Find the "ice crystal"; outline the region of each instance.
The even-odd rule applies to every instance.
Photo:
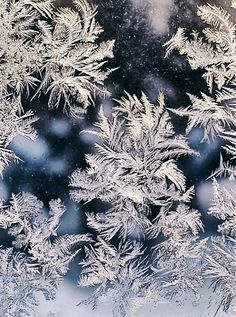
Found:
[[[114,41],[99,41],[99,36],[103,31],[95,19],[96,9],[84,0],[73,0],[70,7],[56,8],[51,0],[42,1],[38,0],[0,0],[1,14],[0,27],[1,31],[0,48],[0,80],[1,84],[0,93],[0,119],[1,123],[0,158],[0,175],[5,167],[13,160],[18,160],[15,154],[6,148],[13,137],[19,134],[35,139],[36,133],[30,126],[36,120],[31,112],[24,113],[24,104],[26,100],[39,98],[42,93],[47,95],[49,109],[62,106],[65,112],[75,117],[80,117],[86,112],[86,108],[92,103],[95,95],[105,95],[109,92],[105,89],[104,81],[111,71],[104,65],[109,58],[114,57],[112,52]]]
[[[90,201],[96,198],[112,204],[112,208],[105,214],[88,214],[88,225],[101,232],[102,236],[110,239],[117,234],[124,239],[135,230],[144,231],[151,225],[148,216],[150,212],[149,205],[163,206],[172,201],[188,200],[191,193],[191,189],[185,193],[185,178],[182,172],[178,167],[176,159],[182,155],[191,155],[196,153],[188,145],[186,139],[181,136],[176,136],[168,114],[164,107],[164,98],[162,93],[159,97],[157,106],[152,105],[144,94],[141,101],[135,96],[128,95],[120,101],[111,120],[105,117],[101,108],[99,121],[97,125],[99,131],[90,131],[97,135],[103,140],[103,144],[96,144],[97,154],[88,154],[86,158],[89,165],[87,171],[77,170],[71,175],[71,185],[75,189],[70,192],[75,201]]]
[[[197,155],[190,147],[184,137],[176,135],[164,105],[164,96],[160,94],[157,107],[150,103],[147,97],[143,94],[140,101],[136,96],[128,95],[120,100],[111,119],[106,118],[101,108],[99,121],[97,125],[98,130],[86,131],[95,134],[101,138],[102,142],[96,144],[97,152],[86,156],[89,167],[86,171],[78,170],[71,175],[72,196],[73,200],[89,202],[95,198],[108,203],[111,207],[106,212],[87,213],[88,226],[96,230],[98,242],[87,249],[87,259],[82,263],[84,268],[82,272],[81,285],[86,286],[97,285],[97,289],[87,303],[91,303],[96,307],[97,301],[105,301],[110,299],[115,304],[113,316],[126,316],[128,310],[148,302],[156,305],[166,300],[170,300],[183,289],[190,289],[197,294],[197,290],[202,281],[201,273],[202,267],[200,263],[203,257],[205,240],[201,241],[198,237],[199,231],[203,230],[199,212],[192,210],[185,204],[191,200],[194,191],[192,187],[186,191],[185,178],[178,166],[178,158],[182,155]],[[132,245],[133,238],[151,240],[155,250],[148,250],[152,255],[150,259],[145,259],[145,249],[141,252],[143,247],[136,244]],[[111,241],[120,241],[118,248],[112,245]],[[127,263],[121,262],[127,258]],[[158,215],[153,219],[154,214]]]
[[[11,0],[1,0],[2,19],[0,23],[2,32],[1,39],[1,61],[0,70],[1,92],[5,93],[10,89],[13,94],[17,95],[29,92],[31,88],[37,89],[36,95],[42,92],[50,93],[49,107],[57,107],[63,101],[65,110],[76,116],[80,114],[92,101],[92,93],[105,94],[103,83],[110,71],[103,67],[106,59],[112,57],[113,41],[98,42],[99,35],[103,30],[95,20],[96,10],[84,0],[72,0],[73,9],[68,7],[56,9],[51,0],[44,1],[26,0],[19,1]]]
[[[23,253],[14,253],[12,248],[7,249],[0,249],[0,284],[1,288],[0,293],[0,304],[1,302],[0,311],[1,315],[5,317],[16,316],[22,317],[29,316],[31,317],[39,315],[35,309],[39,302],[37,298],[37,294],[43,292],[47,299],[51,299],[54,297],[56,288],[55,287],[54,282],[49,276],[46,278],[42,276],[38,268],[33,263],[29,262]]]
[[[33,195],[29,193],[23,193],[21,194],[13,195],[9,206],[2,205],[0,211],[0,227],[8,230],[8,233],[14,237],[13,244],[14,248],[10,249],[2,250],[1,267],[5,276],[5,286],[9,291],[9,297],[0,309],[2,314],[5,308],[11,317],[10,311],[16,309],[20,316],[25,316],[23,312],[32,306],[37,305],[37,302],[34,296],[35,292],[44,291],[48,299],[53,298],[57,286],[62,280],[63,276],[67,273],[70,263],[79,250],[78,245],[82,243],[92,242],[89,236],[80,234],[72,235],[65,235],[57,237],[57,231],[61,216],[65,213],[65,208],[59,199],[50,202],[49,216],[44,215],[43,204]],[[12,300],[11,293],[16,297],[14,301]],[[12,259],[8,264],[8,258]],[[28,301],[25,306],[25,301]],[[4,267],[6,272],[4,273]],[[22,315],[20,314],[22,309]]]
[[[189,39],[185,34],[185,30],[180,27],[174,37],[166,43],[167,49],[166,55],[169,55],[174,49],[178,50],[180,54],[187,56],[190,65],[192,69],[196,69],[200,68],[204,70],[203,77],[208,85],[209,95],[202,93],[200,97],[189,95],[191,103],[190,107],[186,109],[181,108],[173,111],[181,116],[188,116],[187,133],[197,126],[203,128],[204,132],[203,140],[210,142],[214,137],[222,137],[227,143],[224,147],[228,153],[235,155],[236,136],[234,130],[236,125],[235,110],[234,112],[236,95],[235,84],[235,64],[236,42],[236,29],[232,19],[225,9],[213,5],[208,4],[198,7],[198,14],[202,20],[207,26],[202,30],[203,35],[196,31],[192,31],[192,35]],[[231,7],[235,7],[234,0]]]

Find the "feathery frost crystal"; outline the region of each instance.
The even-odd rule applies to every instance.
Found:
[[[48,209],[31,193],[13,194],[8,206],[1,202],[0,211],[0,227],[12,238],[12,247],[0,248],[0,312],[2,316],[40,316],[35,308],[38,304],[37,295],[42,292],[47,300],[55,297],[57,287],[69,270],[70,263],[80,250],[81,246],[86,243],[79,283],[81,287],[91,287],[95,289],[89,298],[81,302],[96,308],[99,303],[113,302],[113,317],[136,316],[136,309],[147,305],[155,307],[161,303],[184,302],[189,296],[201,302],[200,290],[209,279],[217,296],[217,311],[235,311],[236,243],[235,166],[224,159],[225,153],[221,154],[218,168],[209,176],[213,181],[213,197],[209,209],[209,215],[219,220],[217,237],[203,237],[204,228],[200,212],[190,207],[195,187],[189,187],[179,159],[183,156],[195,156],[199,154],[189,146],[187,137],[175,133],[169,112],[188,118],[186,133],[197,127],[203,128],[204,133],[202,141],[210,142],[218,136],[224,140],[222,149],[233,159],[236,154],[235,77],[236,51],[236,28],[229,14],[224,9],[208,4],[198,7],[198,15],[207,25],[201,33],[193,31],[189,39],[181,27],[167,45],[167,56],[175,49],[187,57],[192,69],[203,69],[208,91],[195,96],[188,93],[191,104],[188,108],[166,109],[163,93],[159,94],[157,105],[153,105],[143,92],[140,98],[128,94],[117,101],[110,118],[106,118],[102,106],[94,129],[82,132],[94,134],[98,138],[94,153],[86,155],[87,168],[74,171],[70,178],[71,198],[78,203],[103,202],[103,211],[95,210],[86,214],[87,224],[93,235],[83,234],[66,234],[58,237],[57,233],[62,217],[66,210],[60,199],[50,201]],[[24,112],[25,102],[41,101],[41,95],[45,95],[49,108],[60,108],[76,118],[83,117],[89,105],[94,103],[94,97],[108,95],[104,82],[111,71],[105,65],[106,61],[113,56],[114,41],[99,42],[99,36],[103,30],[95,21],[96,9],[85,0],[71,0],[71,6],[60,8],[52,0],[0,0],[1,10],[0,117],[0,175],[11,161],[20,159],[7,147],[18,133],[33,140],[38,136],[32,125],[37,120],[32,111]],[[220,177],[230,184],[231,189],[221,186]],[[236,1],[232,1],[232,8],[236,8]]]
[[[86,171],[76,170],[71,177],[71,195],[74,200],[89,202],[94,199],[99,199],[111,205],[107,211],[87,214],[88,226],[96,230],[98,237],[98,243],[88,248],[86,260],[82,262],[83,268],[80,284],[84,286],[98,285],[97,289],[87,303],[93,303],[95,308],[97,301],[111,300],[114,304],[114,316],[127,316],[128,310],[145,303],[157,304],[164,301],[169,300],[184,289],[190,289],[196,294],[198,286],[202,283],[200,263],[202,259],[205,241],[199,241],[198,232],[203,229],[199,213],[189,208],[186,204],[191,200],[194,191],[192,187],[186,191],[185,178],[182,172],[178,167],[178,158],[182,155],[196,155],[183,136],[176,136],[168,114],[165,108],[163,94],[159,95],[157,107],[150,103],[147,97],[143,93],[140,101],[136,96],[127,96],[118,101],[112,118],[108,119],[101,108],[97,130],[84,132],[96,134],[102,141],[96,144],[97,153],[86,155],[87,162],[89,166]],[[146,248],[140,244],[133,244],[134,239],[149,240],[155,249]],[[114,237],[120,241],[118,249],[110,244]],[[122,265],[121,253],[127,261]],[[152,255],[149,259],[145,256],[148,252]],[[159,238],[162,242],[158,243]]]
[[[51,0],[42,1],[38,0],[0,0],[1,12],[0,27],[1,31],[0,48],[1,61],[0,66],[0,116],[3,127],[1,129],[2,133],[0,147],[0,174],[2,174],[4,167],[17,158],[14,153],[6,149],[10,142],[18,133],[35,140],[36,132],[29,126],[37,120],[30,111],[24,114],[24,102],[31,99],[31,103],[36,101],[42,93],[47,95],[49,109],[62,106],[65,112],[75,117],[80,117],[86,112],[86,108],[92,103],[95,95],[103,96],[109,94],[104,86],[104,81],[111,71],[105,67],[106,59],[114,57],[112,52],[114,41],[99,42],[99,36],[103,31],[95,20],[96,10],[84,0],[72,0],[73,9],[68,7],[62,8],[56,8]]]
[[[79,250],[73,251],[74,247],[82,243],[86,243],[91,241],[88,235],[66,235],[57,237],[57,231],[61,217],[65,212],[65,208],[59,200],[55,200],[50,202],[49,216],[44,215],[43,204],[36,197],[29,193],[21,193],[23,194],[12,195],[10,206],[6,206],[2,205],[0,211],[0,227],[8,230],[8,233],[14,237],[13,244],[16,250],[12,249],[5,249],[0,252],[1,260],[2,277],[2,282],[9,293],[1,294],[5,302],[1,306],[0,311],[4,316],[4,311],[7,311],[6,316],[12,316],[10,311],[15,309],[17,313],[23,313],[18,316],[24,316],[25,311],[38,304],[35,298],[35,293],[44,291],[48,298],[53,298],[57,285],[61,282],[62,278],[68,271],[70,262]],[[11,298],[11,292],[16,297],[13,302]],[[27,255],[22,251],[27,249]]]
[[[236,136],[235,132],[236,122],[235,112],[236,84],[236,74],[235,70],[236,52],[236,27],[227,11],[224,9],[213,5],[207,4],[198,8],[198,14],[202,20],[207,24],[206,28],[202,31],[204,36],[200,35],[197,31],[193,31],[190,40],[185,35],[184,29],[180,28],[170,41],[165,44],[167,47],[167,56],[176,48],[180,54],[187,56],[190,65],[192,69],[196,69],[200,68],[204,70],[204,78],[208,87],[209,95],[201,93],[200,97],[189,95],[192,106],[186,109],[181,108],[173,111],[181,116],[187,116],[188,120],[187,133],[195,127],[201,127],[204,131],[204,135],[203,139],[209,142],[215,137],[219,136],[226,140],[226,144],[224,147],[228,153],[235,155],[236,151]],[[235,2],[233,2],[231,7],[235,7]]]
[[[184,30],[180,28],[170,41],[166,43],[168,56],[176,48],[180,54],[186,55],[192,69],[196,69],[200,68],[204,70],[203,78],[205,79],[208,87],[208,94],[201,93],[200,97],[189,95],[191,104],[187,109],[181,108],[176,110],[172,109],[173,112],[179,115],[188,117],[188,123],[186,131],[188,134],[194,127],[201,127],[204,131],[203,141],[211,142],[212,139],[219,136],[225,141],[222,147],[234,160],[236,152],[236,136],[235,131],[236,125],[235,108],[236,90],[235,86],[236,82],[235,60],[236,52],[236,27],[231,17],[225,9],[213,5],[207,4],[198,8],[198,14],[207,27],[203,29],[203,36],[194,30],[190,39],[185,36]],[[235,166],[229,161],[224,162],[223,156],[221,153],[219,167],[210,176],[213,180],[213,197],[209,210],[209,214],[219,219],[221,222],[218,227],[218,232],[221,236],[211,238],[206,251],[208,253],[204,270],[204,277],[211,278],[213,289],[217,293],[218,297],[216,316],[220,308],[235,315],[235,269],[236,265],[235,248],[235,217],[236,213],[235,204]],[[228,184],[227,188],[219,183],[216,177],[224,177],[224,182]],[[231,5],[235,10],[236,6],[236,2],[232,1]]]

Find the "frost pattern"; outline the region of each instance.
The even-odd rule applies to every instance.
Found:
[[[106,241],[98,237],[98,242],[91,247],[86,248],[86,258],[82,263],[83,267],[82,276],[80,282],[81,286],[86,287],[95,285],[98,286],[95,292],[89,298],[81,303],[92,304],[94,310],[96,308],[99,302],[106,302],[113,301],[114,305],[113,316],[126,316],[130,303],[135,299],[135,295],[145,296],[145,289],[151,282],[151,276],[148,272],[148,266],[139,258],[144,252],[140,244],[133,242],[128,242],[121,244],[116,248]]]
[[[208,25],[203,30],[203,36],[197,32],[193,30],[191,37],[187,38],[184,31],[181,27],[170,41],[166,43],[168,56],[175,48],[181,54],[187,56],[190,65],[192,69],[196,69],[200,68],[204,70],[204,78],[208,87],[208,94],[203,93],[199,96],[189,95],[191,104],[188,108],[172,109],[171,111],[179,115],[188,117],[188,122],[186,132],[189,133],[194,127],[201,127],[204,132],[203,141],[211,142],[212,139],[219,136],[224,140],[223,147],[230,156],[231,160],[235,158],[236,150],[235,127],[236,129],[235,108],[235,101],[236,95],[235,84],[236,28],[229,14],[223,8],[208,4],[198,8],[198,15]],[[210,238],[206,246],[206,262],[203,268],[204,278],[209,278],[214,291],[217,293],[217,309],[215,315],[221,310],[235,314],[236,309],[235,298],[236,294],[235,289],[235,226],[236,222],[235,187],[235,179],[236,173],[234,161],[224,161],[225,155],[221,154],[220,159],[219,166],[210,176],[213,180],[213,197],[208,212],[219,220],[218,231],[218,236]],[[220,184],[218,178],[224,178],[228,183],[228,188]],[[231,7],[236,9],[236,2],[232,1]]]
[[[235,262],[236,256],[236,239],[235,241],[236,233],[235,229],[236,219],[236,215],[235,192],[232,178],[228,178],[231,187],[227,189],[227,188],[219,184],[219,183],[214,177],[213,182],[214,195],[208,212],[221,220],[221,224],[218,225],[218,232],[222,235],[212,239],[209,255],[207,256],[208,264],[205,274],[212,279],[214,287],[214,291],[217,292],[217,295],[220,300],[218,304],[218,310],[223,309],[223,311],[233,313],[236,309],[236,304],[235,300],[236,294],[235,284],[236,278]]]
[[[0,227],[8,230],[8,233],[14,237],[13,243],[14,249],[1,250],[1,258],[2,282],[9,291],[6,295],[2,294],[4,302],[0,309],[3,316],[13,316],[9,313],[15,309],[19,316],[27,316],[26,311],[31,309],[38,304],[35,298],[35,293],[43,291],[47,299],[53,298],[57,285],[61,282],[63,277],[68,271],[70,262],[79,251],[78,247],[74,250],[75,246],[92,241],[88,235],[66,235],[57,237],[57,231],[61,217],[65,212],[65,208],[59,199],[50,202],[50,207],[48,216],[44,213],[43,204],[36,197],[29,193],[24,193],[13,195],[9,206],[2,205],[0,211]],[[7,309],[7,314],[4,315],[4,309]],[[14,294],[14,300],[11,298]],[[28,315],[32,316],[30,312]]]
[[[37,136],[36,132],[31,125],[38,120],[31,111],[29,111],[23,114],[20,110],[21,105],[19,99],[11,100],[0,96],[0,158],[0,175],[3,176],[3,172],[5,167],[11,162],[20,160],[15,154],[15,153],[7,148],[9,144],[13,139],[17,135],[21,135],[30,139],[35,140]]]
[[[92,101],[92,94],[97,93],[104,94],[103,83],[110,71],[102,67],[107,58],[112,58],[113,41],[102,42],[98,45],[98,36],[103,30],[95,21],[96,10],[84,0],[73,0],[73,9],[68,7],[56,9],[53,5],[53,1],[29,0],[16,1],[12,0],[1,0],[2,15],[1,24],[2,35],[1,40],[1,61],[0,71],[2,92],[6,93],[9,87],[15,96],[26,92],[30,93],[30,88],[37,89],[36,95],[42,92],[50,93],[49,107],[58,107],[62,98],[64,109],[75,116],[79,115]],[[76,107],[83,105],[80,109]]]
[[[88,235],[81,234],[57,236],[57,231],[65,208],[59,199],[50,202],[48,212],[34,195],[27,193],[13,194],[9,206],[0,205],[0,226],[12,236],[12,248],[0,249],[0,311],[3,316],[37,316],[37,293],[42,292],[48,300],[53,298],[58,285],[69,270],[69,265],[80,249],[81,244],[86,244],[79,285],[85,287],[95,286],[95,292],[84,302],[95,308],[101,302],[113,301],[113,317],[124,317],[130,314],[136,316],[136,309],[147,304],[156,306],[161,303],[182,300],[192,292],[199,301],[199,289],[209,277],[219,299],[217,313],[221,309],[226,312],[236,310],[235,269],[235,223],[235,191],[222,188],[216,178],[226,176],[232,185],[236,176],[235,167],[221,157],[219,168],[212,173],[214,194],[208,213],[220,220],[217,237],[202,238],[201,233],[204,229],[199,212],[188,206],[194,194],[194,188],[186,188],[186,176],[180,169],[178,159],[184,155],[199,155],[189,147],[186,137],[176,135],[164,102],[163,94],[159,95],[157,105],[153,105],[143,93],[140,99],[128,94],[117,103],[111,118],[107,118],[101,108],[96,129],[84,132],[94,134],[100,139],[96,144],[96,153],[86,155],[88,169],[75,171],[70,178],[72,200],[88,203],[97,199],[106,203],[107,211],[87,213],[87,223],[94,234],[94,240]],[[96,10],[84,0],[73,0],[73,8],[55,8],[52,1],[30,0],[1,0],[3,16],[0,22],[2,35],[0,75],[1,79],[0,102],[1,129],[0,158],[0,175],[8,162],[19,159],[7,147],[17,133],[33,139],[37,136],[31,125],[37,120],[31,111],[24,113],[24,98],[39,98],[42,93],[49,96],[48,107],[53,108],[62,106],[65,111],[75,117],[82,117],[94,96],[107,94],[104,81],[111,71],[104,66],[106,60],[112,57],[113,40],[99,43],[99,35],[103,30],[95,21]],[[232,156],[236,155],[235,114],[235,76],[236,30],[230,16],[224,9],[208,4],[199,7],[198,14],[208,26],[203,31],[204,37],[194,30],[190,39],[186,37],[183,29],[179,29],[177,33],[167,44],[167,55],[174,49],[187,56],[192,69],[201,68],[205,70],[204,77],[208,86],[208,94],[202,92],[200,96],[189,95],[192,106],[171,111],[179,115],[188,117],[187,133],[199,125],[204,131],[203,140],[209,142],[219,135],[227,142],[223,147]],[[236,2],[232,0],[232,7],[236,8]]]
[[[170,201],[179,201],[187,199],[191,193],[191,189],[183,195],[185,188],[185,177],[177,165],[176,159],[181,155],[189,155],[196,154],[188,145],[184,137],[176,136],[168,114],[164,107],[164,97],[160,94],[157,106],[152,105],[144,94],[140,102],[135,96],[128,95],[119,102],[111,122],[104,116],[102,108],[100,114],[100,119],[97,125],[99,131],[89,131],[102,139],[102,144],[96,144],[97,153],[85,156],[90,167],[85,171],[77,170],[71,175],[71,185],[76,189],[71,191],[72,198],[76,201],[90,201],[96,198],[108,203],[112,203],[113,207],[105,214],[88,214],[88,221],[89,225],[100,232],[104,238],[110,239],[117,234],[124,239],[135,230],[145,232],[150,225],[148,218],[150,211],[148,205],[165,205]]]
[[[181,108],[173,111],[181,116],[187,116],[188,120],[187,133],[197,126],[203,128],[204,132],[203,141],[209,141],[213,138],[219,136],[226,140],[226,145],[222,147],[231,154],[235,155],[236,152],[235,147],[236,143],[235,134],[236,121],[235,114],[235,100],[236,96],[235,81],[236,32],[236,28],[230,16],[225,9],[212,5],[209,4],[198,7],[198,16],[208,25],[203,30],[204,37],[196,31],[193,31],[190,38],[186,38],[184,29],[180,28],[170,41],[165,44],[167,47],[167,56],[176,48],[180,54],[187,56],[190,65],[192,69],[204,68],[204,73],[203,77],[207,83],[209,95],[202,93],[200,97],[190,95],[191,106],[186,109]],[[234,0],[231,7],[235,7]]]
[[[89,202],[96,199],[109,203],[110,207],[107,211],[87,214],[87,225],[98,232],[97,243],[87,248],[86,259],[82,262],[83,268],[80,284],[84,286],[98,285],[95,294],[85,303],[92,303],[95,309],[98,301],[105,301],[110,299],[115,305],[113,316],[127,316],[128,309],[133,309],[148,302],[156,305],[165,300],[170,300],[184,289],[190,289],[195,293],[202,282],[201,273],[202,267],[200,263],[203,257],[205,240],[199,241],[198,232],[203,230],[199,212],[189,209],[186,203],[190,201],[194,191],[192,187],[186,191],[185,178],[182,172],[178,167],[177,159],[182,155],[197,155],[190,147],[183,136],[176,136],[167,111],[164,105],[164,96],[160,94],[157,106],[152,105],[143,93],[140,101],[136,96],[128,95],[120,100],[111,119],[106,118],[101,108],[99,121],[97,125],[98,130],[86,131],[97,135],[102,141],[96,144],[97,153],[86,155],[87,162],[89,166],[86,171],[78,170],[71,175],[71,195],[74,200]],[[141,244],[133,243],[135,239],[143,240],[144,237],[152,242],[155,251],[148,250]],[[152,253],[152,259],[145,259],[145,252]],[[118,248],[111,243],[118,239],[120,243]],[[161,238],[162,243],[155,242]]]
[[[39,303],[37,299],[37,293],[43,292],[47,299],[52,299],[55,294],[55,288],[54,281],[50,277],[44,278],[41,274],[37,267],[30,262],[28,260],[22,253],[14,253],[12,248],[4,250],[0,248],[0,261],[1,265],[0,270],[0,284],[1,288],[0,293],[0,302],[1,304],[0,311],[3,317],[17,316],[22,317],[28,316],[33,317],[38,315],[35,308]]]
[[[10,142],[18,133],[35,140],[36,133],[31,126],[36,120],[31,111],[24,113],[24,101],[39,98],[41,94],[47,94],[49,108],[63,107],[65,112],[75,117],[80,117],[85,113],[88,106],[93,103],[94,95],[104,96],[109,94],[104,85],[104,81],[111,71],[104,65],[108,59],[113,57],[113,49],[114,41],[99,41],[99,36],[103,31],[95,19],[96,9],[83,0],[72,0],[73,8],[55,8],[52,0],[0,0],[1,16],[0,27],[1,31],[0,48],[1,61],[0,66],[0,127],[1,131],[0,150],[0,174],[2,175],[4,168],[13,160],[19,160],[13,152],[7,149]]]
[[[25,112],[23,103],[39,99],[41,94],[47,95],[49,108],[62,107],[65,112],[75,117],[80,117],[85,113],[88,106],[94,103],[95,96],[104,96],[109,94],[104,85],[105,80],[112,70],[108,69],[105,64],[108,59],[113,57],[113,49],[114,41],[100,41],[99,37],[103,30],[95,20],[96,8],[84,0],[72,0],[71,7],[55,8],[53,0],[0,0],[1,15],[0,26],[1,30],[0,97],[0,173],[2,177],[4,168],[12,161],[21,160],[7,147],[15,136],[20,135],[34,140],[38,135],[31,125],[38,120],[31,111]],[[78,245],[92,241],[88,235],[67,235],[56,237],[61,217],[65,213],[65,208],[60,200],[51,201],[48,216],[43,207],[43,203],[30,193],[12,195],[9,207],[1,203],[0,212],[0,227],[4,229],[14,237],[13,248],[5,249],[0,249],[0,260],[1,266],[0,281],[1,285],[0,300],[1,306],[0,311],[2,316],[38,316],[34,306],[38,306],[37,292],[43,292],[47,299],[52,299],[55,294],[56,288],[68,271],[70,262],[79,251]]]

